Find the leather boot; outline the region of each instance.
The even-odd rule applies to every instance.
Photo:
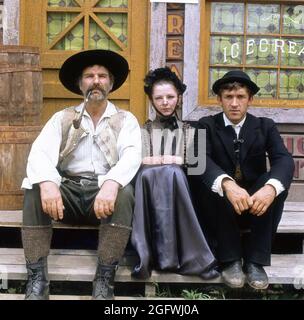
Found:
[[[110,300],[114,299],[114,279],[116,271],[117,270],[119,261],[123,255],[128,241],[131,230],[131,228],[127,226],[112,223],[110,224],[101,224],[99,230],[99,240],[97,252],[98,262],[95,277],[93,281],[93,287],[92,300]]]
[[[28,279],[26,289],[25,300],[49,300],[49,283],[48,278],[47,261],[47,257],[42,257],[35,263],[31,263],[26,260],[26,266],[28,275]]]
[[[28,283],[27,283],[25,299],[28,300],[44,300],[49,299],[49,284],[48,277],[47,258],[49,254],[50,246],[52,235],[52,230],[51,226],[23,226],[22,231],[22,239],[25,257],[28,276]]]
[[[93,286],[92,299],[95,300],[113,300],[114,298],[114,282],[115,274],[117,269],[117,265],[107,265],[101,264],[100,260],[98,260],[97,268],[93,282]]]

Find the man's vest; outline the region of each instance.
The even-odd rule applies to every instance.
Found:
[[[110,117],[105,119],[105,126],[97,137],[95,141],[103,153],[110,167],[113,167],[117,163],[118,159],[117,142],[118,136],[123,125],[126,115],[126,111],[121,110],[116,107],[117,112]],[[78,145],[81,139],[85,133],[85,131],[80,125],[79,129],[75,129],[72,124],[73,120],[79,112],[75,107],[71,107],[63,110],[63,115],[61,123],[62,129],[62,140],[60,149],[59,162],[59,167],[62,162]]]

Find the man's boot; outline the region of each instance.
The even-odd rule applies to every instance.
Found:
[[[25,296],[25,300],[49,300],[49,286],[47,266],[47,257],[42,257],[35,263],[31,263],[26,260],[26,266],[28,275],[28,279]]]
[[[104,265],[101,263],[99,259],[98,260],[97,267],[95,275],[93,282],[93,288],[92,299],[95,300],[112,300],[114,296],[114,282],[115,274],[117,269],[117,265]]]
[[[22,229],[22,239],[26,263],[27,272],[28,276],[26,289],[25,300],[49,300],[49,282],[48,278],[47,257],[49,253],[50,246],[52,234],[52,230],[51,226],[41,226],[25,227],[25,225]]]
[[[93,287],[92,300],[110,300],[114,299],[114,280],[116,271],[118,267],[118,263],[121,258],[122,257],[130,235],[131,228],[123,225],[113,224],[101,224],[99,231],[99,240],[97,253],[98,259],[97,267],[93,283]]]

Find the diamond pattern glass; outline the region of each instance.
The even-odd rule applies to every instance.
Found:
[[[277,66],[278,62],[278,51],[275,46],[275,42],[273,38],[265,38],[267,37],[259,38],[253,38],[249,37],[251,38],[247,38],[246,45],[246,64],[251,65],[266,65],[266,66],[270,65]]]
[[[286,34],[303,35],[304,31],[304,5],[286,5],[284,6],[283,7],[283,34]]]
[[[107,7],[116,8],[127,8],[128,6],[128,0],[102,0],[97,3],[96,7],[100,7],[109,8]]]
[[[53,9],[47,13],[47,42],[51,50],[71,50],[94,49],[98,48],[119,51],[124,50],[128,45],[128,10],[128,0],[102,0],[97,2],[91,1],[84,2],[83,0],[48,0],[48,6]],[[89,28],[85,32],[84,25],[85,18],[89,20]],[[84,10],[73,12],[73,7],[83,8]],[[62,11],[63,7],[67,8],[67,12]],[[113,8],[113,13],[111,12],[110,8]],[[72,28],[71,29],[71,24],[75,24]],[[91,3],[91,7],[87,5]],[[55,11],[58,7],[58,12]]]
[[[304,99],[304,70],[288,70],[284,71],[281,71],[280,76],[280,96],[278,96],[282,99]]]
[[[210,53],[210,60],[211,64],[218,64],[237,65],[242,62],[243,50],[243,37],[231,36],[211,36]]]
[[[247,25],[247,29],[248,33],[261,33],[265,34],[270,33],[279,33],[280,23],[280,5],[270,5],[252,4],[248,4]]]
[[[249,76],[250,76],[251,80],[257,84],[260,88],[260,90],[256,95],[257,97],[264,98],[272,98],[276,97],[277,93],[277,70],[273,70],[253,69],[247,69],[246,71]]]
[[[211,32],[232,33],[243,32],[244,10],[244,4],[238,3],[232,3],[216,2],[211,4],[212,11],[211,18]]]
[[[276,99],[304,99],[304,4],[294,4],[290,5],[274,3],[246,3],[212,2],[211,7],[210,48],[209,92],[212,96],[211,87],[214,81],[228,70],[226,66],[233,66],[248,73],[261,89],[257,95],[261,98]]]
[[[79,5],[73,0],[48,0],[48,6],[51,7],[79,7]]]

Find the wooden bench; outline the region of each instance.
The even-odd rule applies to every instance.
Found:
[[[49,258],[49,272],[50,280],[61,281],[92,281],[95,272],[96,264],[96,256],[95,251],[87,250],[52,249]],[[177,283],[181,284],[206,283],[221,283],[221,279],[206,281],[196,276],[185,276],[173,273],[152,271],[151,278],[144,280],[135,279],[131,277],[131,265],[135,263],[136,256],[124,257],[121,262],[115,278],[115,282],[137,282],[143,284],[146,297],[154,297],[156,293],[156,283]],[[304,283],[304,255],[302,250],[302,254],[272,254],[272,265],[265,268],[271,284],[295,284]],[[285,205],[283,215],[277,232],[283,234],[304,234],[304,203],[298,202],[287,202]],[[3,269],[7,275],[8,279],[21,280],[26,279],[26,275],[25,262],[23,254],[23,249],[0,248],[0,267],[3,273]],[[21,227],[21,211],[0,211],[0,227]],[[94,228],[96,227],[66,225],[55,222],[53,228],[64,228],[75,229]],[[4,295],[2,299],[7,299],[8,295]],[[86,298],[76,297],[74,299],[88,299]]]

